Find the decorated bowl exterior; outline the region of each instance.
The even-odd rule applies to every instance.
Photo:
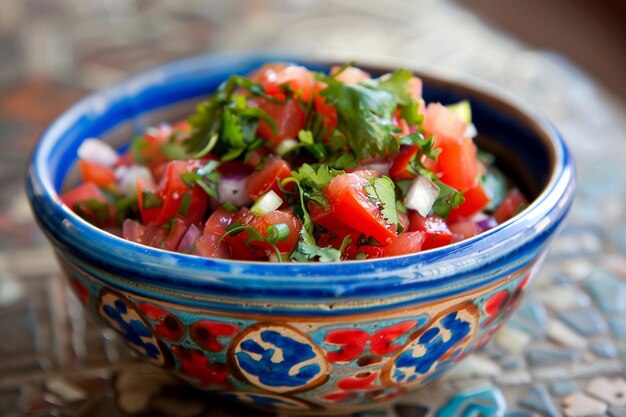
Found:
[[[152,363],[165,368],[195,386],[254,406],[317,415],[329,410],[335,413],[374,406],[438,377],[466,355],[483,345],[515,308],[538,271],[549,244],[561,226],[573,199],[574,176],[572,160],[560,136],[549,124],[519,104],[480,85],[417,72],[424,78],[426,99],[447,102],[470,98],[478,130],[489,136],[495,153],[509,165],[527,191],[536,197],[530,206],[514,219],[475,238],[439,249],[402,257],[334,264],[275,264],[206,259],[149,248],[119,239],[87,224],[59,202],[58,193],[68,179],[80,141],[96,135],[118,144],[150,123],[180,118],[231,73],[245,73],[267,61],[290,60],[325,71],[332,62],[262,54],[200,56],[153,69],[83,100],[59,118],[43,136],[32,157],[27,177],[27,190],[35,216],[46,233],[71,284],[85,306],[122,335],[131,348]]]

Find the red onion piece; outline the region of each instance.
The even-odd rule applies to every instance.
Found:
[[[202,231],[199,227],[194,224],[192,224],[187,230],[183,236],[176,250],[179,252],[185,252],[189,250],[194,244],[197,239],[202,235]]]
[[[224,175],[219,179],[217,188],[218,188],[219,201],[221,204],[230,203],[238,207],[248,206],[252,201],[245,189],[245,185],[247,180],[247,176],[239,174]]]

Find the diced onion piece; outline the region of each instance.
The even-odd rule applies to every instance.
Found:
[[[245,175],[227,175],[221,177],[218,181],[217,188],[220,204],[230,203],[238,207],[248,206],[252,201],[245,189],[246,177]]]
[[[293,139],[285,139],[276,147],[275,152],[277,155],[282,156],[286,155],[288,153],[294,149],[299,146],[299,142]]]
[[[125,195],[133,195],[136,191],[137,179],[142,179],[151,184],[154,180],[150,171],[146,166],[132,165],[130,166],[121,166],[115,169],[115,175],[120,191]]]
[[[272,190],[270,190],[259,198],[253,205],[250,210],[254,214],[258,216],[263,216],[268,213],[277,209],[282,205],[283,201],[281,197]]]
[[[467,124],[470,124],[472,120],[471,108],[470,104],[468,100],[464,100],[457,103],[450,105],[446,106],[449,110],[458,116],[460,120]]]
[[[465,137],[473,138],[477,136],[478,133],[476,128],[474,124],[472,123],[468,123],[463,135]]]
[[[439,188],[431,179],[421,175],[414,179],[409,189],[404,201],[405,206],[410,209],[416,210],[421,216],[426,217],[429,213],[439,194]]]
[[[478,228],[480,232],[484,232],[495,227],[499,224],[494,217],[487,215],[483,213],[477,213],[472,219]]]
[[[108,144],[96,138],[89,138],[82,142],[77,152],[79,158],[91,162],[107,167],[111,167],[119,160],[119,156],[115,150]]]
[[[193,223],[187,230],[181,240],[176,250],[179,252],[185,252],[189,250],[193,246],[195,242],[202,234],[202,230]]]

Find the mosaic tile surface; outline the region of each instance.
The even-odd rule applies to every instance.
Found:
[[[535,287],[515,315],[484,350],[468,358],[443,379],[401,399],[389,408],[360,413],[359,417],[437,417],[626,416],[626,163],[626,110],[591,79],[557,55],[532,50],[483,25],[480,20],[448,1],[360,1],[357,8],[349,0],[304,1],[300,0],[223,2],[218,0],[196,1],[60,1],[4,0],[0,22],[0,230],[0,415],[7,416],[249,416],[272,417],[198,392],[149,365],[137,362],[112,331],[103,329],[83,315],[81,307],[65,285],[48,245],[32,220],[21,186],[22,173],[35,139],[52,118],[85,93],[107,85],[136,70],[190,54],[214,50],[276,48],[400,57],[466,72],[510,91],[548,116],[564,134],[578,159],[579,188],[576,204],[563,234],[558,238]]]

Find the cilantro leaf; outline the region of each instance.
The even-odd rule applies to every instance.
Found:
[[[328,203],[322,192],[324,186],[328,184],[335,177],[345,172],[344,171],[332,169],[324,164],[319,164],[317,168],[305,163],[296,171],[292,171],[292,176],[296,179],[299,186],[303,192],[303,201],[312,201],[319,205],[323,206],[325,211],[329,208]]]
[[[385,176],[374,178],[369,180],[369,185],[366,186],[365,189],[371,199],[372,199],[380,206],[380,210],[387,223],[391,225],[397,225],[399,222],[396,205],[396,198],[394,182],[389,178]]]
[[[301,230],[301,235],[295,250],[291,255],[291,259],[301,262],[305,262],[317,259],[321,262],[336,262],[341,260],[342,251],[329,246],[322,248],[317,245],[313,236],[306,232],[304,226]]]
[[[397,101],[393,94],[387,91],[365,85],[346,85],[329,76],[324,79],[328,86],[320,94],[331,104],[336,108],[338,120],[337,128],[345,137],[349,146],[359,160],[363,160],[369,157],[383,156],[396,153],[399,147],[398,140],[394,137],[398,130],[392,119],[397,106]]]
[[[463,192],[460,192],[437,179],[433,181],[439,188],[440,192],[432,208],[433,214],[445,218],[447,218],[452,209],[457,207],[464,202]]]

